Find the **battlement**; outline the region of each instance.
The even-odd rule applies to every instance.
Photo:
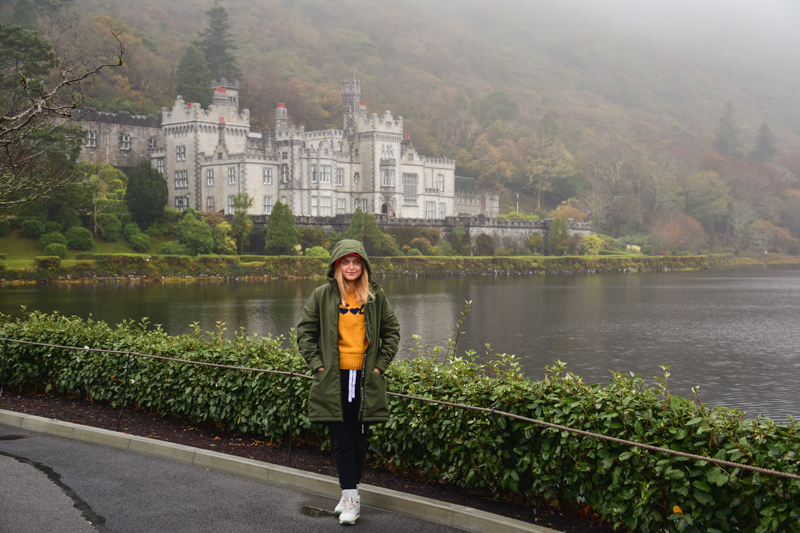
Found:
[[[356,95],[360,96],[361,92],[360,84],[360,80],[355,79],[350,81],[344,80],[341,81],[341,95]]]
[[[285,128],[277,129],[275,135],[276,140],[303,140],[304,126],[298,126],[292,125]]]
[[[387,110],[380,116],[375,112],[368,117],[358,114],[357,119],[360,131],[369,130],[380,132],[403,134],[403,117],[393,118],[391,112]]]
[[[157,128],[161,126],[161,116],[145,115],[133,115],[126,111],[121,111],[117,113],[101,112],[95,111],[94,108],[84,108],[79,112],[78,120],[83,121],[107,123],[134,126]]]
[[[424,157],[423,161],[428,164],[444,166],[451,167],[455,167],[455,160],[449,159],[445,157]]]
[[[229,106],[217,106],[213,105],[207,109],[203,109],[201,105],[196,103],[185,102],[180,94],[178,95],[171,109],[163,107],[161,113],[161,125],[167,125],[171,123],[190,121],[206,121],[216,124],[223,123],[229,125],[241,126],[249,128],[250,121],[249,110],[245,109],[240,112]]]
[[[211,85],[213,89],[219,88],[238,89],[240,88],[240,84],[238,80],[233,80],[229,81],[225,78],[221,78],[220,80],[212,80]]]

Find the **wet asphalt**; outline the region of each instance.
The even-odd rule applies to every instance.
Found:
[[[337,504],[335,500],[224,473],[88,443],[30,433],[0,424],[0,533],[185,532],[325,532],[358,531],[432,533],[456,532],[456,529],[385,511],[362,507],[361,518],[355,526],[341,526],[330,511]]]

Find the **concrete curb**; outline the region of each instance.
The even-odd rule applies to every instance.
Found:
[[[263,462],[132,435],[59,421],[0,409],[0,424],[30,432],[72,439],[161,458],[208,469],[220,471],[335,499],[339,498],[341,494],[337,479],[331,477]],[[365,506],[398,513],[474,533],[513,533],[522,532],[545,533],[558,533],[554,530],[463,506],[452,504],[388,489],[362,484],[359,491]]]

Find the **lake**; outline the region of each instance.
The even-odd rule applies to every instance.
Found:
[[[800,326],[800,269],[796,266],[770,266],[692,272],[573,276],[534,276],[410,277],[380,279],[401,322],[402,341],[398,358],[412,357],[413,334],[418,334],[428,346],[443,345],[456,335],[457,322],[467,300],[472,302],[459,343],[460,356],[465,349],[476,350],[484,360],[488,342],[493,353],[515,353],[530,378],[542,378],[544,366],[560,359],[587,383],[608,383],[609,369],[635,373],[649,379],[662,373],[658,365],[671,365],[670,392],[689,397],[692,386],[699,386],[699,397],[706,404],[740,408],[752,416],[762,414],[781,421],[800,415]],[[247,335],[287,334],[297,323],[305,299],[321,280],[281,280],[266,282],[204,282],[43,285],[20,287],[0,287],[0,312],[20,316],[20,306],[110,322],[147,317],[173,335],[189,332],[196,321],[204,331],[216,331],[216,322],[224,322],[228,336],[242,329]]]

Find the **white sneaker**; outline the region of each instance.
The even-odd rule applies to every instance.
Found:
[[[344,503],[343,509],[339,517],[340,524],[347,525],[353,525],[360,516],[360,497],[357,490],[345,490],[343,492],[342,499]]]
[[[344,510],[345,506],[345,499],[344,492],[346,491],[342,491],[342,496],[335,508],[334,513],[335,516],[339,516]],[[361,487],[358,484],[356,490],[357,490]]]

